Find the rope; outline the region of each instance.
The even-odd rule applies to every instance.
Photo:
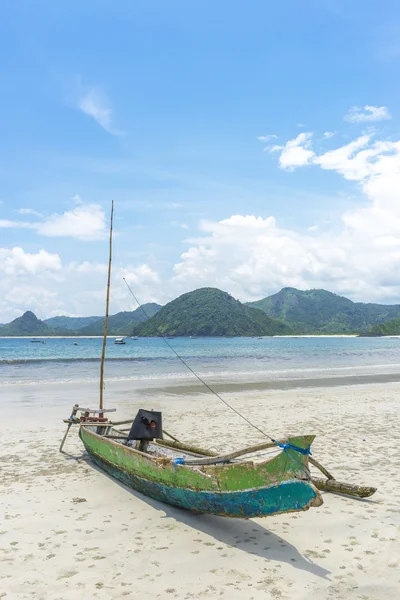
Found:
[[[164,336],[159,332],[162,339],[175,355],[184,365],[204,386],[230,409],[251,426],[264,436],[271,440],[274,443],[286,452],[289,448],[290,449],[300,452],[302,454],[310,454],[310,448],[302,449],[288,443],[282,444],[277,441],[253,423],[245,416],[238,411],[223,398],[204,381],[186,362],[176,351]],[[148,320],[150,318],[146,313],[146,312],[124,277],[122,277],[128,289],[138,305],[141,309]],[[304,471],[304,465],[294,457],[290,457],[299,462]],[[310,479],[310,473],[308,469],[305,471],[308,478]]]

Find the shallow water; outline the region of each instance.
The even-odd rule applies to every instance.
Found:
[[[176,338],[167,340],[169,345],[200,375],[214,381],[271,381],[291,379],[306,379],[355,375],[400,372],[400,338],[318,337],[275,337],[268,338]],[[44,343],[32,343],[30,338],[0,338],[0,384],[76,381],[93,381],[98,379],[102,338],[47,338]],[[108,340],[107,349],[106,376],[108,380],[136,380],[185,379],[193,377],[167,344],[161,338],[143,338],[138,340],[128,339],[126,345],[115,345],[112,338]]]

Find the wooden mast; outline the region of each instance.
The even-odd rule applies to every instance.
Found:
[[[100,397],[99,408],[102,409],[103,407],[103,400],[104,378],[104,366],[107,337],[109,310],[110,282],[111,274],[112,252],[112,242],[113,220],[114,201],[112,201],[110,223],[109,251],[108,278],[107,284],[106,301],[106,310],[104,326],[103,340],[101,360],[100,373]]]

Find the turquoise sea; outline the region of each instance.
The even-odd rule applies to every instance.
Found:
[[[170,338],[168,342],[185,361],[201,376],[211,381],[275,381],[291,379],[306,379],[392,373],[400,373],[400,338],[314,337],[268,337],[260,338]],[[0,338],[0,384],[21,384],[78,381],[93,381],[98,380],[102,338],[37,338],[46,343],[33,343],[31,339],[11,338]],[[128,339],[126,345],[114,345],[114,339],[109,338],[107,345],[106,377],[110,380],[132,380],[191,379],[191,375],[161,338]]]

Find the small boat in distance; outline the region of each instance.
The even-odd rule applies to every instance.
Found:
[[[126,341],[124,337],[119,337],[114,340],[114,344],[126,344]]]
[[[138,336],[131,336],[131,339],[134,340],[138,340]]]

